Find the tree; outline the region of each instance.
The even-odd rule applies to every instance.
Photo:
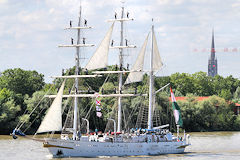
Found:
[[[19,119],[21,123],[24,122],[24,124],[22,128],[24,130],[28,128],[29,126],[28,133],[35,133],[40,124],[46,113],[46,110],[50,107],[52,99],[47,98],[43,98],[46,92],[42,91],[37,91],[30,97],[26,96],[24,100],[24,104],[25,103],[27,107],[27,111],[24,115],[20,116],[20,119]],[[30,117],[29,114],[33,111],[35,107],[37,107]]]
[[[21,111],[21,110],[20,106],[16,104],[13,97],[14,97],[14,93],[11,91],[5,88],[1,90],[0,91],[0,133],[3,134],[9,134],[11,131],[16,125],[18,120],[18,118],[16,118],[19,111]]]
[[[231,91],[228,89],[222,89],[219,95],[221,97],[225,99],[226,100],[230,100],[232,97]]]
[[[237,87],[236,91],[234,93],[234,99],[239,99],[240,101],[240,86],[238,87]]]
[[[0,87],[1,89],[6,88],[12,91],[17,94],[21,94],[23,95],[27,94],[30,96],[36,91],[42,89],[45,83],[44,84],[43,74],[39,74],[38,72],[34,71],[26,71],[19,68],[14,68],[16,69],[8,69],[3,72],[1,77],[0,78]]]
[[[194,90],[193,80],[191,76],[189,74],[185,73],[176,73],[171,75],[171,81],[170,79],[173,88],[174,88],[184,95],[184,96],[188,93],[192,93]]]

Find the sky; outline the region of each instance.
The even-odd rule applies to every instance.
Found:
[[[239,72],[240,68],[239,62],[240,58],[240,29],[239,25],[240,13],[240,0],[125,0],[124,4],[119,0],[82,0],[82,18],[88,20],[88,25],[93,27],[93,29],[82,32],[81,35],[86,38],[86,43],[95,44],[95,47],[81,49],[81,66],[84,67],[91,56],[94,52],[106,33],[111,24],[106,20],[114,18],[114,13],[120,14],[122,5],[124,5],[125,10],[134,21],[129,21],[124,24],[124,38],[128,39],[129,43],[136,45],[137,49],[128,49],[124,51],[125,57],[124,64],[132,64],[136,57],[146,36],[151,28],[153,17],[153,22],[160,52],[164,64],[164,68],[157,74],[164,76],[177,72],[194,73],[200,71],[207,72],[207,68],[210,52],[212,33],[214,27],[216,54],[218,61],[218,74],[225,77],[231,75],[236,78],[240,78]],[[27,70],[35,70],[40,73],[44,74],[45,82],[52,82],[51,76],[60,75],[62,70],[74,66],[75,48],[58,48],[58,44],[71,44],[71,38],[76,39],[76,32],[63,29],[69,25],[69,21],[73,20],[73,26],[77,24],[79,13],[80,0],[0,0],[0,72],[10,68],[21,68]],[[109,65],[118,63],[118,50],[110,50]],[[119,23],[113,32],[113,37],[115,44],[119,43],[120,36]]]

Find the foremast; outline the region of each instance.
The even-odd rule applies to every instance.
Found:
[[[87,27],[87,26],[85,23],[84,26],[81,26],[81,17],[82,7],[80,2],[80,7],[78,23],[77,27],[72,27],[72,23],[70,20],[70,27],[66,28],[67,29],[76,29],[77,31],[77,40],[76,44],[73,44],[73,38],[72,40],[72,44],[70,45],[59,45],[59,47],[74,47],[76,48],[75,61],[75,74],[73,77],[75,80],[75,90],[74,94],[77,95],[78,93],[78,78],[80,77],[79,73],[80,63],[80,47],[91,47],[95,45],[91,44],[86,44],[85,42],[85,38],[81,38],[83,39],[83,43],[80,43],[81,37],[81,29],[90,29],[93,27]],[[74,109],[73,114],[74,118],[73,123],[73,140],[76,140],[77,138],[77,134],[78,118],[79,120],[78,113],[78,104],[79,98],[78,96],[74,96]],[[69,76],[62,76],[63,78],[67,78]],[[87,76],[81,76],[84,77],[89,77]]]

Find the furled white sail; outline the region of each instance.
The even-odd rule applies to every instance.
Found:
[[[130,73],[127,78],[125,82],[125,84],[126,84],[142,81],[143,75],[143,73],[141,72],[135,72],[138,71],[142,71],[143,69],[144,59],[146,48],[148,41],[149,34],[148,34],[141,49],[136,61],[132,69],[133,72],[130,72]]]
[[[156,71],[160,69],[163,65],[160,55],[157,44],[157,40],[156,39],[154,31],[153,33],[153,71]]]
[[[47,132],[54,131],[61,131],[62,129],[62,97],[65,83],[65,79],[61,86],[57,95],[49,109],[40,126],[37,131],[37,133]]]
[[[87,65],[86,64],[86,69],[91,70],[102,68],[103,68],[107,67],[108,63],[108,59],[109,47],[111,38],[114,25],[114,22],[112,25],[105,36],[101,43],[97,49],[94,54],[91,58]]]

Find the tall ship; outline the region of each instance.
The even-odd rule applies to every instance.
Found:
[[[69,75],[55,76],[52,78],[60,78],[62,83],[57,95],[51,95],[47,96],[54,99],[51,105],[41,123],[36,133],[51,133],[51,136],[56,132],[61,132],[60,139],[53,136],[42,139],[33,138],[42,142],[44,147],[48,149],[51,154],[55,157],[88,157],[111,156],[127,156],[150,155],[170,154],[183,153],[186,147],[190,145],[189,136],[184,134],[183,138],[179,136],[179,124],[177,125],[178,131],[176,137],[167,129],[168,125],[153,126],[153,114],[155,107],[155,96],[160,90],[155,91],[154,86],[154,75],[163,65],[159,52],[156,38],[154,30],[154,25],[151,26],[151,30],[147,35],[138,55],[136,61],[131,70],[123,70],[123,62],[124,50],[128,48],[137,48],[129,43],[127,39],[124,39],[124,23],[133,20],[125,10],[124,6],[121,7],[121,13],[119,17],[116,12],[113,19],[107,20],[112,24],[95,52],[85,67],[85,71],[91,71],[92,74],[80,74],[80,58],[82,53],[79,48],[86,47],[91,47],[95,45],[87,44],[84,37],[81,34],[83,30],[90,29],[93,27],[88,26],[87,21],[82,19],[82,8],[80,4],[80,12],[77,26],[73,26],[70,20],[70,26],[65,29],[69,30],[73,30],[77,31],[77,39],[75,45],[72,38],[72,44],[68,45],[61,45],[58,47],[67,47],[76,48],[75,61],[75,75]],[[80,117],[79,112],[79,100],[90,97],[96,101],[97,116],[101,116],[101,109],[98,98],[112,97],[117,99],[117,118],[108,117],[108,121],[113,122],[114,129],[99,134],[96,129],[95,133],[90,133],[89,125],[92,123],[85,117]],[[147,109],[143,110],[147,113],[147,121],[146,128],[122,128],[122,99],[125,97],[131,98],[137,96],[149,96],[149,103]],[[79,91],[79,80],[83,78],[90,78],[97,79],[105,74],[118,74],[118,87],[113,94],[95,93],[83,93]],[[129,84],[142,81],[144,72],[149,75],[149,94],[127,93],[123,92],[123,87]],[[110,71],[105,70],[97,71],[95,70],[108,67],[108,55],[109,49],[114,49],[119,50],[119,64],[118,70]],[[64,124],[62,119],[63,109],[63,98],[73,98],[74,102],[71,112],[72,116],[68,114]],[[111,39],[113,30],[115,23],[120,23],[120,45],[114,45],[114,41]],[[68,95],[64,93],[64,88],[67,80],[74,79],[74,85]],[[22,123],[15,128],[12,134],[15,139],[17,135],[26,136],[21,130]],[[145,57],[150,57],[150,69],[145,72],[143,67]],[[80,121],[86,121],[86,134],[81,133]],[[123,82],[123,74],[128,74],[127,81]],[[147,53],[146,48],[150,44],[152,50]],[[171,91],[173,102],[175,98]],[[68,120],[70,116],[73,120]]]

